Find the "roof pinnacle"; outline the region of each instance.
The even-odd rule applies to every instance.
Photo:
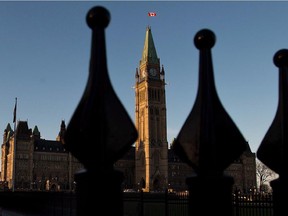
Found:
[[[142,54],[142,58],[140,62],[140,64],[149,63],[155,64],[159,64],[159,59],[157,56],[157,54],[153,39],[151,31],[151,26],[148,25],[146,28],[146,34],[145,38],[143,51]]]

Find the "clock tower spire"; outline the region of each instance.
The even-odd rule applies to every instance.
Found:
[[[136,142],[135,151],[136,182],[144,191],[161,190],[167,189],[168,177],[168,153],[167,130],[166,110],[165,87],[164,69],[163,64],[160,70],[160,59],[158,58],[154,43],[150,26],[147,26],[142,57],[139,64],[139,71],[137,67],[135,77],[136,81],[135,88],[135,122],[139,137]]]

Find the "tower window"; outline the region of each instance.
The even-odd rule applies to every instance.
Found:
[[[156,115],[159,115],[159,109],[157,107],[155,110]]]
[[[139,95],[139,97],[140,101],[144,101],[145,99],[145,92],[143,91],[141,91]]]
[[[155,165],[159,165],[159,159],[160,157],[158,152],[155,152],[154,155],[154,163]]]

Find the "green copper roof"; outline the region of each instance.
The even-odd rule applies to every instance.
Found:
[[[8,123],[6,129],[7,132],[13,131],[12,130],[10,123]]]
[[[7,140],[11,139],[10,138],[14,133],[14,132],[11,127],[10,123],[8,123],[6,129],[4,131],[6,132],[4,133],[6,137],[5,136],[6,140]]]
[[[158,59],[155,47],[153,40],[152,34],[151,31],[151,27],[148,26],[146,29],[146,34],[145,38],[144,47],[142,54],[141,64],[146,63],[153,63],[157,64],[159,63],[159,59]]]
[[[40,135],[40,133],[37,126],[35,126],[33,130],[33,135],[41,136]]]

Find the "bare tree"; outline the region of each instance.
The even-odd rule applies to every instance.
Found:
[[[256,160],[256,173],[258,180],[259,184],[259,188],[260,192],[268,192],[269,189],[271,189],[269,182],[274,179],[278,177],[278,174],[276,173],[259,160]]]

